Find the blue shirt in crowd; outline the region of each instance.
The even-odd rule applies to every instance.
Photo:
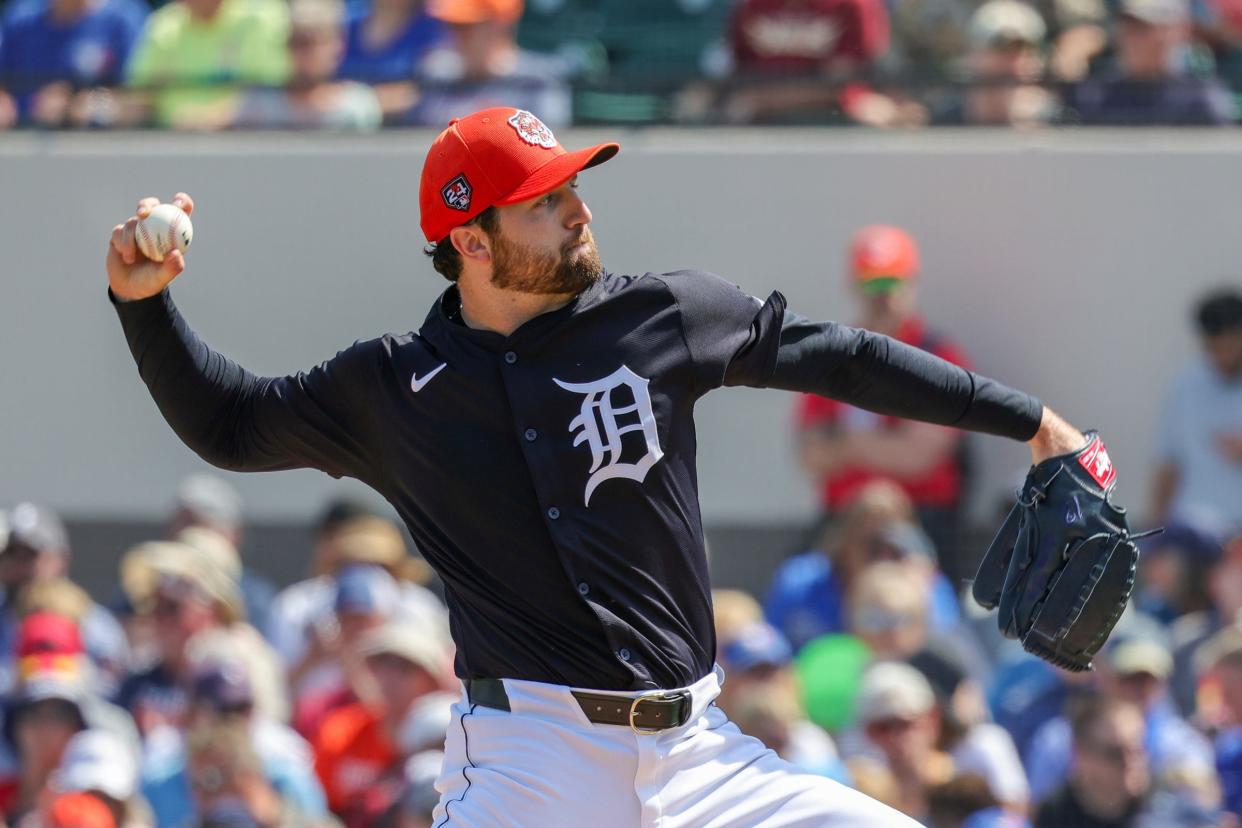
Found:
[[[1205,737],[1178,714],[1170,702],[1163,700],[1151,704],[1145,712],[1146,729],[1145,748],[1153,774],[1158,776],[1167,771],[1187,769],[1210,772],[1213,765],[1213,752]],[[1071,767],[1074,749],[1071,729],[1067,718],[1059,717],[1046,723],[1032,738],[1024,763],[1028,771],[1032,799],[1037,802],[1053,793],[1064,781]]]
[[[1062,679],[1062,674],[1047,663],[1020,651],[1019,656],[1001,662],[993,673],[988,691],[988,701],[994,720],[1008,732],[1013,740],[1020,756],[1026,756],[1036,732],[1050,720],[1060,716],[1070,695],[1071,687]]]
[[[1210,531],[1223,533],[1242,528],[1242,467],[1221,451],[1218,442],[1222,435],[1242,434],[1242,380],[1223,377],[1206,356],[1198,356],[1177,374],[1166,393],[1160,421],[1158,452],[1160,460],[1175,465],[1178,471],[1177,488],[1169,510],[1175,520]]]
[[[442,23],[422,12],[414,16],[405,30],[390,42],[376,49],[364,41],[364,29],[368,13],[366,7],[352,10],[347,25],[345,54],[338,71],[339,77],[373,84],[413,79],[417,65],[432,47],[443,37],[445,29]]]
[[[1068,107],[1083,125],[1134,126],[1222,126],[1234,123],[1239,115],[1230,92],[1219,79],[1186,74],[1157,81],[1138,81],[1117,77],[1088,80],[1070,89],[1067,95]]]
[[[822,552],[813,550],[793,557],[785,561],[776,572],[763,609],[768,621],[785,635],[796,652],[813,639],[822,635],[847,632],[846,606],[847,600],[841,581],[833,571],[832,564]],[[933,630],[948,630],[960,623],[960,612],[957,597],[950,582],[943,574],[937,573],[933,582],[929,605],[929,627]]]
[[[1235,727],[1221,732],[1215,741],[1216,766],[1222,786],[1224,810],[1235,815],[1242,816],[1242,727]]]
[[[293,807],[298,817],[318,822],[328,816],[326,799],[320,783],[313,770],[313,757],[309,746],[284,725],[260,719],[251,723],[251,737],[268,781],[286,803]],[[159,728],[148,738],[141,768],[141,791],[151,806],[157,828],[180,828],[198,824],[188,772],[184,738],[172,728]]]
[[[0,22],[0,85],[15,96],[20,119],[29,118],[34,92],[54,81],[66,81],[85,87],[120,83],[125,63],[140,32],[147,13],[147,6],[138,0],[97,0],[78,18],[66,24],[54,20],[47,0],[18,0],[9,6]]]

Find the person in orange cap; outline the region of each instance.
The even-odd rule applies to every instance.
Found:
[[[524,9],[523,0],[428,0],[427,8],[430,15],[449,25],[470,25],[490,21],[513,24],[519,20]]]
[[[1031,397],[881,335],[789,314],[779,291],[761,300],[704,271],[621,274],[604,269],[578,178],[618,154],[615,142],[567,150],[535,112],[501,105],[452,120],[429,146],[419,182],[420,221],[432,267],[449,282],[417,330],[358,342],[315,370],[284,377],[257,377],[210,348],[195,335],[165,288],[186,266],[179,251],[159,263],[142,258],[134,243],[135,227],[159,201],[149,197],[112,233],[107,262],[111,295],[141,376],[177,435],[212,464],[241,472],[309,467],[367,482],[393,506],[444,585],[461,691],[447,732],[434,825],[728,828],[869,825],[915,828],[910,819],[827,778],[799,771],[732,724],[714,702],[724,677],[714,663],[716,644],[696,468],[695,403],[713,388],[740,385],[820,393],[856,405],[1026,440],[1036,461],[1079,450],[1086,437]],[[193,199],[181,192],[173,202],[193,212]]]
[[[42,823],[47,828],[116,828],[117,822],[114,813],[102,799],[90,793],[74,792],[59,795],[49,804],[47,817]]]
[[[404,116],[404,123],[423,125],[441,125],[451,119],[501,104],[539,113],[542,121],[554,127],[569,123],[571,116],[571,90],[566,81],[572,67],[563,58],[521,49],[517,42],[516,29],[524,9],[523,0],[428,0],[427,14],[444,25],[451,32],[445,48],[434,51],[419,66],[417,77],[419,84],[419,99]]]
[[[822,396],[804,395],[799,402],[798,416],[800,456],[804,469],[819,488],[823,513],[826,517],[839,512],[862,488],[875,479],[889,478],[903,487],[918,510],[920,521],[936,546],[940,563],[954,584],[973,573],[975,562],[962,547],[961,526],[962,495],[967,471],[962,432],[933,424],[874,414]],[[929,352],[956,365],[969,368],[969,360],[956,343],[929,327],[918,311],[919,252],[913,237],[900,227],[873,224],[857,231],[849,244],[848,269],[851,289],[859,304],[858,327],[880,333]]]

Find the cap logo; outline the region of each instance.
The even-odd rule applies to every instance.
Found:
[[[533,114],[524,110],[519,110],[507,120],[523,141],[531,145],[552,149],[557,147],[557,141],[551,130]]]
[[[472,198],[472,188],[464,174],[459,174],[441,189],[441,193],[446,206],[454,210],[465,212],[469,211]]]

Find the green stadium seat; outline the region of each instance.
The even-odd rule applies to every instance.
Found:
[[[600,37],[607,49],[613,78],[678,84],[702,74],[704,54],[722,39],[734,0],[599,0],[603,21]]]
[[[597,0],[528,0],[524,14],[519,24],[517,35],[519,46],[535,51],[558,54],[567,57],[576,68],[580,77],[599,78],[607,74],[608,59],[605,47],[599,38],[604,24]]]

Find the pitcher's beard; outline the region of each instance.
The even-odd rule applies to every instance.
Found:
[[[595,283],[601,275],[602,267],[596,245],[589,228],[585,228],[579,236],[562,247],[558,254],[540,252],[495,233],[492,238],[493,285],[499,288],[532,294],[555,295],[559,294],[576,295]],[[579,243],[585,245],[583,250],[570,253]]]

